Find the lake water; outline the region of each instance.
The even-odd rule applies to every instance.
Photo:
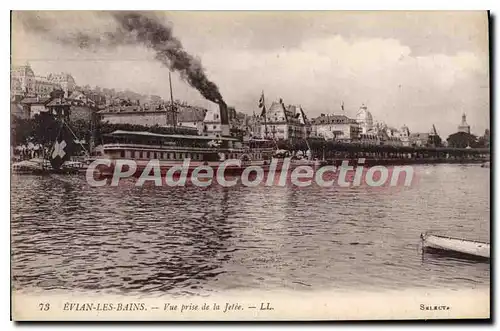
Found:
[[[444,234],[490,242],[490,171],[477,165],[414,166],[418,180],[412,187],[375,189],[371,188],[269,187],[213,187],[204,189],[193,187],[90,187],[83,176],[12,176],[11,185],[12,285],[17,291],[63,290],[114,293],[207,294],[232,290],[276,290],[370,289],[447,288],[454,289],[490,287],[490,264],[421,254],[419,234],[431,230]]]

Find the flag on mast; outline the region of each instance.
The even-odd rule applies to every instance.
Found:
[[[51,149],[49,155],[49,160],[51,164],[54,169],[59,169],[63,164],[65,162],[69,160],[73,152],[74,148],[74,139],[64,120],[63,120],[57,136]]]

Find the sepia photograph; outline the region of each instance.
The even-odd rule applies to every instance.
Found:
[[[490,319],[491,168],[490,119],[490,13],[486,11],[42,11],[15,10],[10,12],[10,263],[11,319],[15,321],[308,321]]]

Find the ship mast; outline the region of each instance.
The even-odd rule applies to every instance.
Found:
[[[169,70],[169,84],[170,90],[171,108],[171,113],[174,131],[175,131],[176,127],[176,111],[173,98],[173,94],[171,78],[171,73]],[[168,111],[167,113],[167,125],[168,123]]]

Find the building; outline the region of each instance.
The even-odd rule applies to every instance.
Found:
[[[312,130],[312,126],[310,121],[307,117],[302,107],[298,106],[291,105],[287,108],[289,108],[290,113],[294,113],[298,114],[296,115],[302,128],[303,133],[302,131],[303,138],[307,138],[311,136]]]
[[[470,126],[467,124],[466,119],[466,113],[462,114],[462,121],[460,125],[458,127],[458,132],[464,132],[470,134]]]
[[[377,134],[372,131],[369,133],[360,133],[359,138],[359,143],[363,144],[364,145],[379,145],[381,144],[381,140],[378,134]]]
[[[424,147],[428,146],[429,138],[429,133],[411,133],[409,137],[409,141],[411,146],[418,147]]]
[[[149,127],[155,126],[168,127],[173,127],[175,122],[176,127],[195,129],[197,130],[192,130],[202,135],[204,131],[204,122],[206,109],[179,104],[175,104],[175,112],[171,112],[171,104],[166,105],[162,104],[152,106],[148,104],[141,104],[137,102],[134,104],[128,101],[122,100],[120,105],[116,105],[109,106],[97,113],[100,121],[112,124],[124,124],[137,125]]]
[[[358,111],[356,115],[356,120],[359,125],[361,129],[361,133],[365,134],[369,132],[373,129],[373,119],[372,114],[368,111],[366,106],[363,104]]]
[[[48,80],[46,77],[39,76],[35,76],[34,93],[36,96],[49,97],[52,91],[56,90],[61,88],[58,84]]]
[[[74,91],[76,87],[76,83],[74,79],[71,74],[67,73],[59,73],[57,74],[50,74],[47,76],[47,80],[60,86],[60,87],[65,93],[64,97],[67,97]]]
[[[167,112],[165,107],[161,106],[154,108],[146,107],[142,105],[126,103],[125,102],[121,105],[110,106],[98,112],[99,119],[103,122],[107,122],[111,124],[126,124],[146,126],[157,126],[168,127],[173,126],[173,119],[172,112]]]
[[[46,97],[42,97],[36,96],[38,97],[31,97],[25,98],[20,102],[27,117],[32,118],[42,113],[46,113],[49,111],[48,104],[51,100],[50,98]]]
[[[399,131],[399,137],[402,143],[402,146],[411,146],[409,138],[410,134],[409,128],[405,125],[403,125]]]
[[[10,86],[11,90],[11,98],[15,98],[17,96],[21,96],[25,94],[25,90],[24,89],[20,78],[11,76],[11,82]]]
[[[300,106],[290,105],[286,107],[281,99],[279,102],[273,102],[264,115],[265,115],[262,125],[261,131],[263,134],[263,138],[271,138],[277,140],[285,140],[302,139],[307,138],[311,131],[311,129],[306,116],[303,110]]]
[[[246,119],[246,124],[248,135],[252,138],[260,138],[264,136],[263,127],[263,118],[264,117],[253,114],[252,116],[248,116]]]
[[[16,102],[15,98],[13,101],[12,99],[10,104],[11,108],[11,116],[18,117],[16,118],[26,119],[30,117],[30,110],[24,107],[20,102]]]
[[[179,111],[177,115],[177,125],[181,127],[189,127],[196,128],[200,136],[203,132],[204,126],[204,121],[206,110],[201,108],[193,107],[182,107]]]
[[[28,62],[24,65],[20,66],[16,66],[11,69],[11,95],[21,95],[31,97],[41,96],[42,97],[49,97],[51,92],[58,89],[65,91],[65,97],[69,97],[69,91],[73,91],[76,85],[73,77],[69,74],[50,74],[46,77],[36,75]]]
[[[96,112],[95,108],[91,107],[87,106],[89,105],[79,104],[75,105],[72,101],[71,103],[70,114],[70,120],[73,121],[81,120],[82,121],[89,122],[93,119]]]
[[[35,92],[35,75],[29,63],[24,64],[26,65],[20,66],[16,66],[11,69],[11,95],[17,95],[34,96]]]
[[[82,105],[90,107],[96,107],[96,102],[85,94],[79,91],[73,91],[68,98],[74,105]]]
[[[489,129],[485,129],[484,135],[480,137],[480,141],[483,141],[484,145],[484,147],[490,147],[490,142],[491,138],[490,135],[490,131]]]
[[[326,139],[333,139],[344,142],[353,142],[359,140],[359,135],[361,130],[357,120],[351,119],[344,115],[328,115],[322,114],[318,117],[311,120],[311,126],[312,128],[311,137],[318,137]]]
[[[223,134],[221,114],[219,107],[214,106],[208,109],[203,120],[203,130],[202,135],[208,136],[221,137]],[[226,133],[229,135],[229,132]]]
[[[442,145],[442,141],[440,137],[434,124],[433,124],[431,129],[429,133],[429,137],[428,146],[436,147],[440,147]]]
[[[61,97],[62,98],[54,98],[49,101],[46,105],[46,107],[51,114],[59,118],[65,118],[66,120],[70,120],[71,107],[72,105],[70,101],[66,99]]]
[[[383,129],[379,131],[379,136],[381,140],[381,143],[385,145],[396,146],[403,146],[402,140],[400,138],[400,132],[398,129],[384,125]]]
[[[403,144],[400,138],[398,137],[385,137],[385,138],[381,140],[381,142],[383,145],[396,146],[403,146]]]

